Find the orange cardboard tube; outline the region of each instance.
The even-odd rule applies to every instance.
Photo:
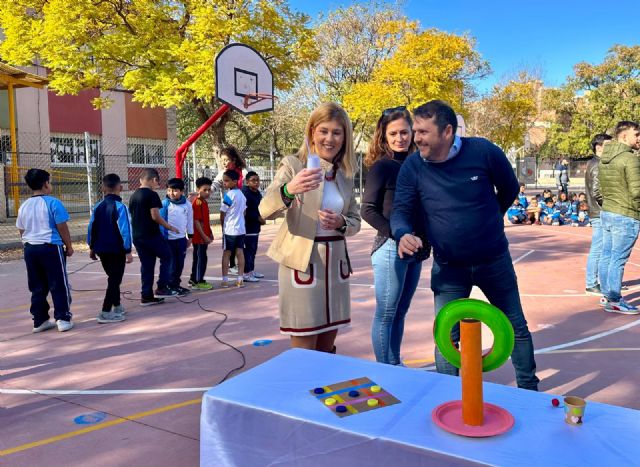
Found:
[[[462,390],[462,411],[463,421],[466,425],[475,426],[481,426],[483,423],[483,398],[482,375],[482,354],[481,331],[481,321],[470,319],[463,319],[460,324],[461,340],[461,368]]]

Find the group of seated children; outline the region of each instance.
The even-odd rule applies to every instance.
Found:
[[[511,224],[560,225],[570,225],[576,227],[590,226],[590,220],[588,214],[588,207],[585,193],[567,195],[564,191],[560,191],[558,196],[552,194],[551,190],[544,190],[542,194],[533,196],[528,199],[525,193],[526,187],[524,183],[520,183],[520,192],[507,212],[507,219]]]
[[[157,169],[147,168],[142,171],[139,188],[132,194],[128,208],[121,198],[122,183],[118,174],[107,174],[102,181],[103,199],[94,206],[88,228],[88,241],[91,259],[100,261],[108,278],[105,297],[97,317],[98,324],[124,321],[126,313],[122,304],[120,288],[126,264],[133,262],[132,247],[136,249],[141,265],[141,306],[160,304],[167,297],[183,296],[191,291],[180,284],[187,248],[193,243],[193,262],[189,285],[195,290],[210,290],[214,287],[204,279],[207,266],[207,247],[213,240],[207,199],[211,195],[213,181],[205,176],[196,180],[197,191],[192,201],[186,197],[184,180],[177,178],[168,179],[166,197],[163,202],[155,191],[161,186]],[[71,294],[66,271],[66,258],[74,254],[67,223],[69,217],[62,203],[50,195],[52,189],[49,172],[30,168],[24,179],[35,195],[20,207],[16,224],[21,234],[25,249],[29,289],[32,295],[33,332],[37,333],[56,327],[63,332],[72,329]],[[264,222],[259,216],[259,176],[254,172],[246,173],[244,192],[239,189],[239,176],[236,170],[225,170],[223,178],[224,196],[221,212],[223,236],[222,287],[243,287],[245,279],[254,283],[259,275],[253,271],[260,227]],[[231,250],[237,255],[240,273],[234,282],[227,277]],[[52,293],[55,323],[50,321],[47,293]],[[156,258],[160,260],[160,270],[155,292],[153,288]],[[247,224],[250,228],[250,247],[244,251]]]

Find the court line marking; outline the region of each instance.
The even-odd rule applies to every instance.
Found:
[[[536,251],[536,250],[531,249],[533,250],[530,250],[526,253],[514,260],[512,260],[512,264],[514,264],[514,265],[523,259],[530,255]]]
[[[179,403],[168,405],[147,411],[134,414],[125,418],[121,418],[100,423],[92,426],[51,437],[27,443],[0,451],[0,457],[4,456],[36,447],[41,446],[103,429],[130,421],[173,410],[187,406],[193,405],[201,402],[201,398],[198,398]]]

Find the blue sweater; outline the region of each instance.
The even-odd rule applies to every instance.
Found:
[[[118,196],[114,194],[107,194],[102,201],[98,202],[93,208],[88,228],[87,242],[92,250],[96,253],[121,253],[119,252],[131,253],[132,238],[129,212],[126,206],[122,203],[122,199]]]
[[[397,181],[391,221],[393,236],[398,242],[403,235],[412,231],[411,222],[414,211],[419,205],[426,214],[427,234],[433,248],[435,260],[439,262],[467,265],[489,261],[508,250],[508,242],[504,232],[503,216],[519,192],[519,183],[509,162],[502,150],[487,140],[480,138],[463,138],[460,152],[454,158],[438,163],[428,162],[417,153],[412,154],[402,166]]]

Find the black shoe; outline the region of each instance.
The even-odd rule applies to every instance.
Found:
[[[178,295],[177,291],[170,288],[166,286],[162,288],[157,288],[154,294],[155,298],[161,298],[174,297]]]
[[[177,296],[180,297],[184,296],[192,292],[188,289],[184,288],[180,286],[176,286],[171,288],[172,290],[177,292]]]
[[[149,297],[147,298],[141,298],[141,306],[147,306],[156,305],[164,303],[164,298]]]
[[[602,296],[604,294],[601,292],[600,285],[598,284],[594,287],[587,288],[586,287],[585,292],[587,295]]]

